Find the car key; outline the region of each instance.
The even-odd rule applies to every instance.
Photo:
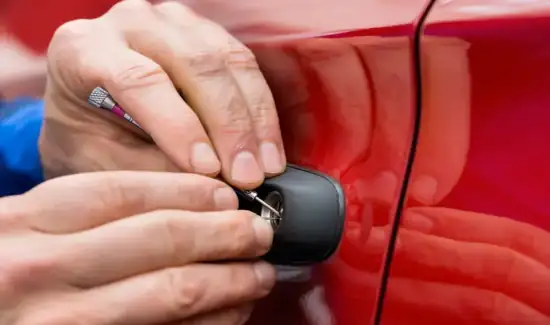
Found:
[[[309,265],[321,262],[329,258],[336,250],[340,242],[343,232],[345,213],[345,206],[344,193],[338,182],[321,173],[289,164],[283,174],[266,179],[262,185],[254,191],[233,188],[239,196],[239,208],[254,212],[271,224],[275,232],[272,247],[268,253],[263,257],[266,261],[279,265],[296,266]],[[131,123],[136,127],[144,131],[136,121],[122,109],[106,90],[97,86],[88,97],[89,105],[109,111]]]
[[[119,117],[124,119],[128,122],[132,123],[135,127],[139,129],[145,133],[152,142],[152,140],[148,133],[121,107],[118,104],[114,99],[108,92],[108,91],[101,87],[97,87],[93,89],[88,98],[88,102],[91,106],[108,111]],[[261,204],[266,208],[271,210],[277,216],[277,212],[258,197],[254,191],[246,190],[242,190],[234,188],[235,191],[251,201],[255,201]]]
[[[283,174],[266,179],[262,185],[254,191],[265,203],[279,212],[279,217],[269,209],[260,204],[254,203],[240,194],[239,208],[255,212],[271,224],[275,232],[272,249],[262,258],[269,262],[278,265],[298,266],[315,264],[327,260],[338,248],[343,232],[345,217],[345,202],[344,193],[339,183],[324,174],[289,164]]]

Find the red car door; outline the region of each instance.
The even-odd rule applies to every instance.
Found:
[[[344,236],[339,250],[328,263],[312,268],[280,268],[280,281],[272,295],[258,306],[249,324],[325,325],[366,325],[379,318],[382,305],[378,298],[384,283],[389,241],[396,228],[394,216],[400,212],[411,146],[415,136],[416,112],[419,107],[416,43],[418,26],[430,0],[275,0],[263,1],[183,0],[197,11],[221,24],[252,48],[270,85],[278,107],[285,145],[290,162],[325,172],[341,182],[347,197],[347,218]],[[9,29],[39,53],[44,50],[55,28],[68,19],[98,16],[117,0],[87,1],[55,0],[57,10],[48,2],[32,0],[9,1],[4,19]]]
[[[312,268],[280,268],[280,281],[270,297],[261,302],[249,324],[324,325],[423,325],[427,324],[520,325],[550,324],[550,211],[549,204],[550,182],[548,142],[550,131],[550,3],[539,0],[238,0],[183,0],[200,13],[220,23],[253,49],[276,99],[287,152],[290,162],[326,172],[341,182],[347,195],[347,222],[341,246],[328,263]],[[91,14],[82,0],[79,7],[84,17]],[[107,1],[93,3],[93,7],[108,7]],[[20,30],[25,30],[24,21],[17,20]],[[36,35],[27,31],[27,39]]]
[[[384,1],[346,0],[339,1],[317,0],[237,1],[199,0],[185,2],[204,15],[220,23],[249,46],[255,53],[276,100],[287,153],[290,162],[325,172],[341,182],[347,197],[347,218],[344,236],[339,250],[328,263],[312,268],[281,269],[279,282],[272,295],[258,306],[249,324],[329,325],[365,325],[374,321],[380,305],[378,299],[382,286],[389,241],[395,228],[394,220],[400,205],[411,145],[413,141],[418,104],[416,60],[416,29],[429,3],[424,0],[402,0]]]
[[[421,113],[420,133],[407,194],[407,203],[401,218],[384,304],[382,324],[425,325],[435,324],[508,325],[535,325],[550,324],[550,155],[548,141],[550,134],[550,7],[549,1],[436,0],[420,29]]]

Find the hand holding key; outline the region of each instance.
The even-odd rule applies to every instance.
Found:
[[[220,175],[229,183],[243,189],[251,189],[261,184],[264,178],[282,172],[286,163],[273,97],[251,51],[216,24],[201,17],[177,2],[170,1],[152,5],[145,1],[122,1],[99,19],[68,22],[56,32],[48,51],[49,69],[44,128],[41,137],[40,149],[46,176],[51,177],[87,171],[120,169],[185,171],[211,176]],[[87,102],[88,95],[98,85],[104,87],[153,139],[153,143],[111,114],[90,108]]]
[[[174,173],[117,171],[86,173],[49,180],[23,195],[0,199],[0,312],[2,323],[7,325],[46,324],[132,325],[169,324],[243,324],[249,316],[255,300],[268,294],[275,282],[275,272],[269,264],[253,260],[269,250],[273,236],[270,225],[262,219],[247,211],[237,211],[237,199],[232,189],[222,182],[199,175]]]

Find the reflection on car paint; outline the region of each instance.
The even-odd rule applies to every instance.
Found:
[[[330,1],[326,0],[238,1],[205,0],[195,1],[184,1],[200,13],[220,23],[252,49],[269,84],[276,102],[287,155],[290,162],[321,171],[340,181],[346,194],[347,216],[344,237],[338,251],[329,262],[313,268],[309,281],[280,281],[268,299],[259,303],[249,324],[326,325],[366,325],[372,318],[377,302],[385,256],[410,148],[415,116],[415,84],[412,54],[414,26],[429,0],[367,1],[355,0]]]
[[[457,1],[436,4],[428,17],[421,41],[423,102],[419,141],[408,193],[408,202],[402,218],[392,265],[382,324],[387,325],[447,324],[550,325],[550,209],[548,203],[550,183],[548,140],[550,133],[550,73],[550,46],[545,35],[550,35],[550,3],[542,1],[501,1],[479,0],[474,2],[478,8],[485,7],[488,11],[472,11],[473,1]]]
[[[550,324],[550,234],[550,212],[548,202],[550,183],[548,140],[550,136],[550,42],[550,5],[547,0],[438,0],[430,14],[421,40],[422,114],[419,141],[396,245],[382,321],[384,325],[466,324],[517,325]],[[276,99],[288,155],[292,162],[323,171],[338,179],[345,187],[348,211],[345,236],[338,252],[330,262],[310,270],[285,269],[273,294],[260,304],[250,324],[321,325],[368,325],[378,298],[383,260],[387,253],[389,229],[393,226],[397,200],[402,183],[413,128],[416,86],[413,74],[412,39],[417,21],[429,0],[238,0],[183,0],[200,13],[220,23],[253,48]],[[24,9],[28,1],[13,1],[25,19],[17,15],[10,17],[10,27],[24,30],[27,20],[35,23],[52,17]],[[53,28],[41,28],[21,36],[28,41]],[[56,10],[90,11],[76,4]],[[34,7],[47,2],[35,1]],[[43,41],[34,47],[47,46]]]
[[[314,268],[311,281],[301,285],[281,283],[275,290],[274,294],[259,307],[251,324],[277,324],[283,321],[292,324],[312,324],[311,315],[298,307],[295,314],[284,313],[266,320],[264,315],[271,315],[282,303],[287,308],[295,304],[301,305],[305,295],[314,287],[322,288],[327,311],[336,324],[362,324],[371,319],[377,299],[384,257],[407,158],[414,117],[414,97],[411,70],[410,38],[403,36],[388,37],[365,36],[358,33],[346,36],[317,38],[272,42],[268,44],[251,44],[276,100],[287,155],[293,163],[323,171],[340,181],[346,193],[347,217],[344,238],[336,255],[325,265]]]

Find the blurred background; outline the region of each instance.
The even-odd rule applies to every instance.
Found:
[[[66,21],[81,18],[93,18],[99,16],[109,9],[117,0],[0,0],[0,99],[9,100],[19,97],[38,97],[43,94],[46,76],[46,65],[45,54],[50,40],[56,29]]]

